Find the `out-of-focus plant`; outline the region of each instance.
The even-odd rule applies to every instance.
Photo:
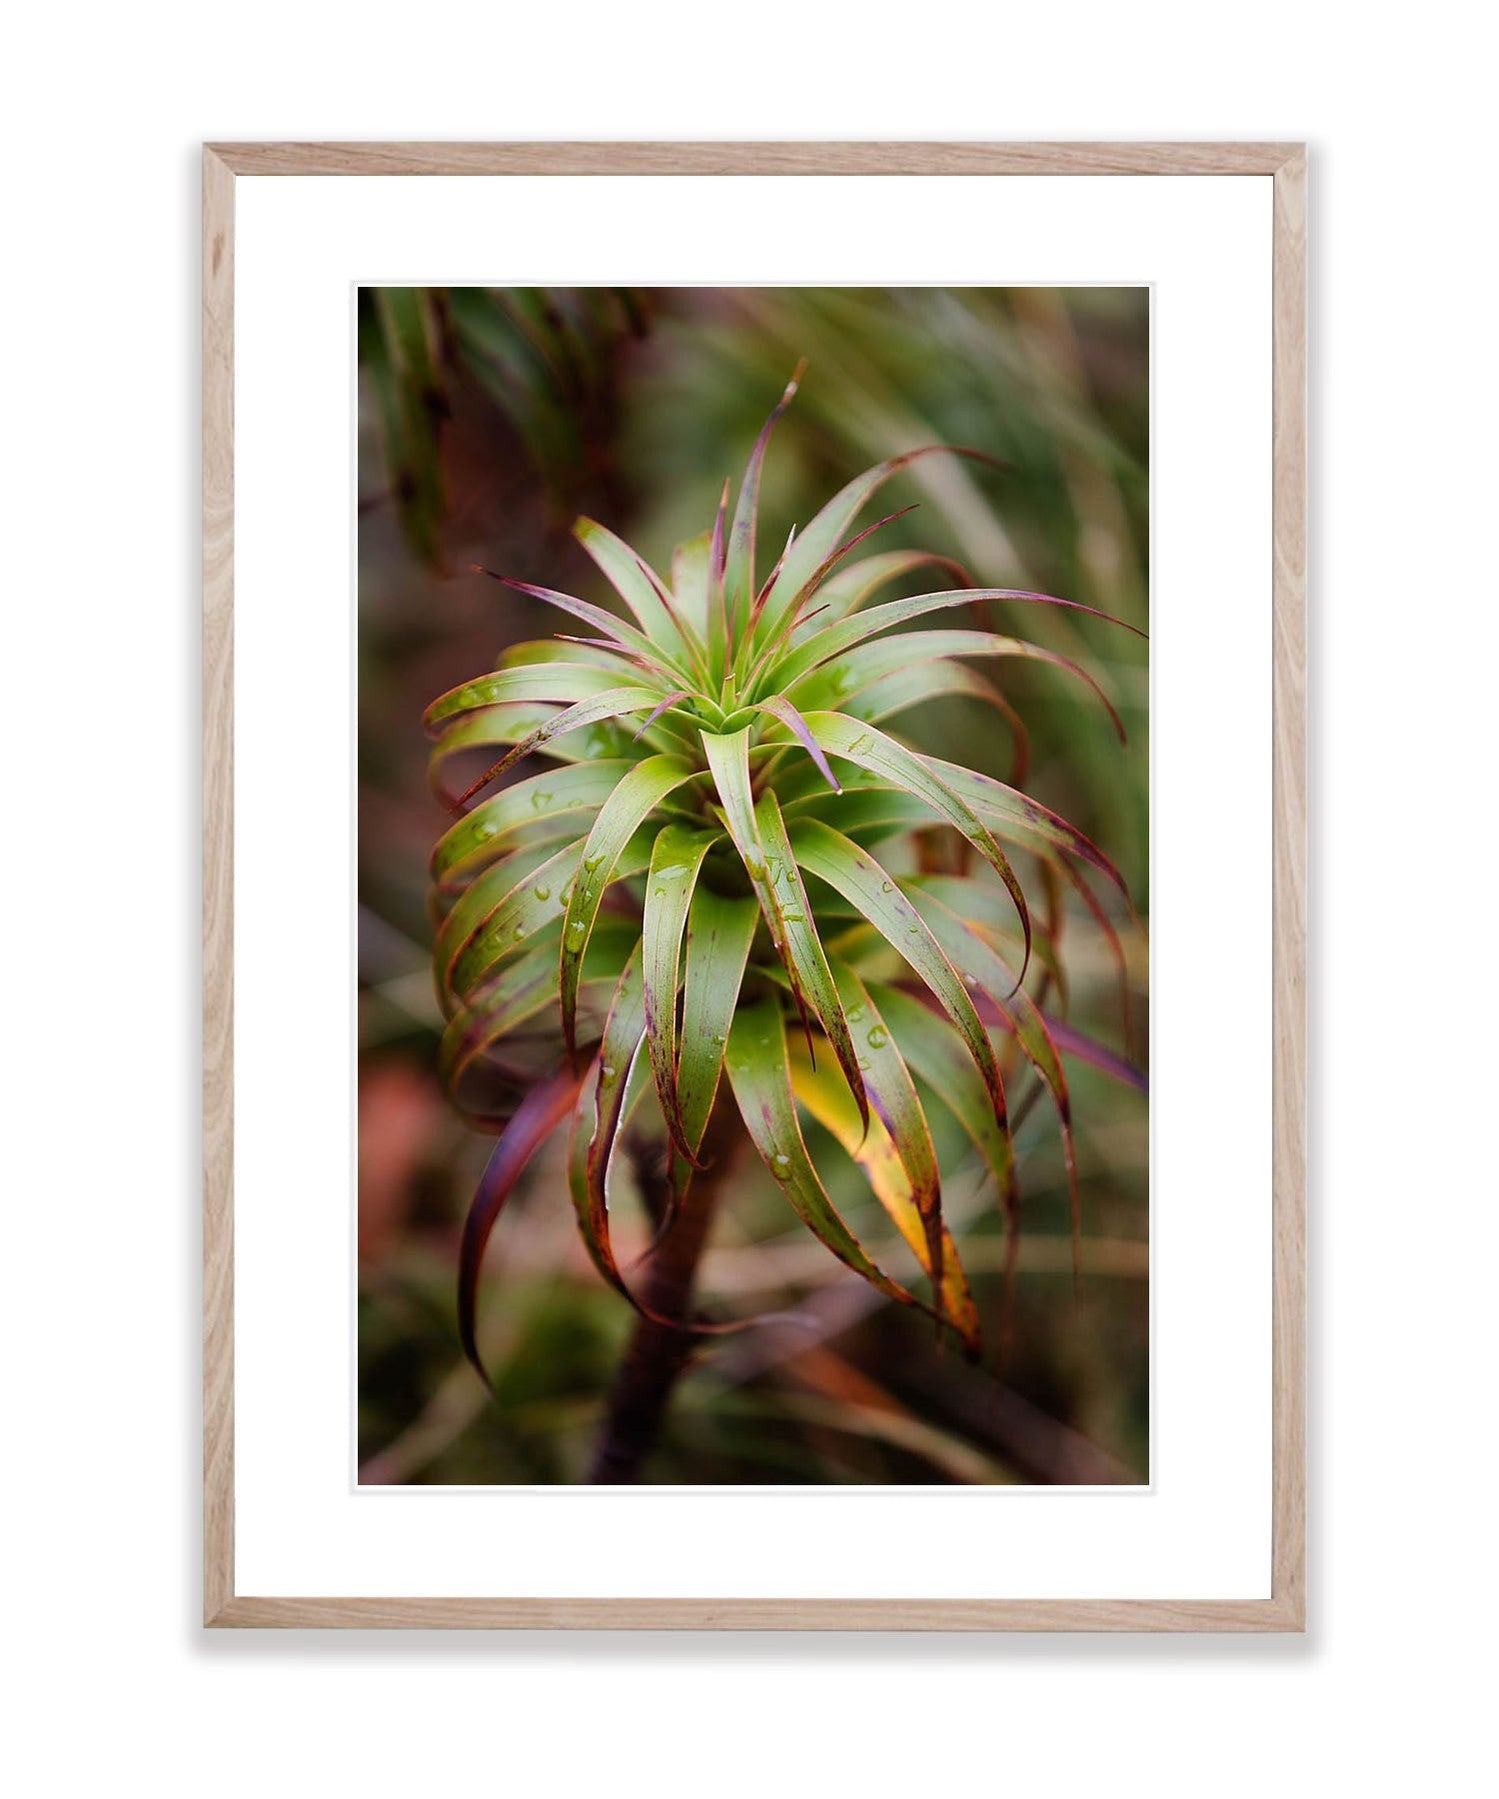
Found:
[[[611,436],[605,425],[614,401],[615,350],[626,338],[644,336],[648,321],[643,298],[629,289],[525,289],[382,287],[360,289],[358,312],[359,358],[376,402],[389,492],[411,551],[430,568],[443,567],[441,529],[448,510],[442,449],[455,375],[469,378],[502,412],[520,439],[556,515],[569,505]]]
[[[992,1178],[1014,1256],[1018,1200],[1007,1075],[1029,1068],[1056,1113],[1079,1234],[1070,1097],[1060,1049],[1127,1076],[1121,1059],[1065,1026],[1064,893],[1076,893],[1124,963],[1098,881],[1129,903],[1115,865],[1082,833],[1014,786],[911,748],[884,727],[899,712],[945,694],[981,695],[998,707],[1024,756],[1019,719],[971,662],[1021,658],[1060,666],[1090,690],[1123,737],[1110,700],[1081,665],[1026,639],[986,629],[896,630],[937,612],[1008,602],[1074,607],[1049,593],[973,586],[959,564],[915,549],[850,556],[887,519],[855,532],[857,516],[887,481],[942,445],[889,458],[847,485],[792,537],[763,584],[755,563],[761,472],[773,426],[797,389],[795,376],[754,444],[731,516],[727,481],[713,527],[676,549],[668,583],[612,532],[585,518],[574,533],[629,608],[633,621],[559,591],[494,576],[572,615],[589,633],[524,644],[428,708],[433,783],[459,817],[433,851],[434,972],[445,1017],[442,1074],[462,1107],[499,1136],[467,1220],[459,1257],[459,1326],[465,1352],[483,1374],[474,1330],[480,1266],[491,1231],[534,1151],[565,1126],[572,1205],[594,1266],[639,1314],[593,1472],[597,1480],[633,1479],[692,1344],[756,1321],[708,1319],[692,1308],[695,1267],[737,1146],[747,1137],[796,1214],[832,1253],[890,1300],[925,1313],[971,1358],[980,1354],[979,1321],[958,1247],[943,1220],[940,1170],[926,1113],[933,1094],[956,1115]],[[858,1164],[925,1278],[907,1285],[876,1264],[832,1202],[802,1135],[801,1115],[817,1121]],[[622,1267],[610,1237],[610,1167],[638,1109],[664,1132],[652,1249],[638,1276]],[[880,589],[924,567],[947,577],[940,590],[871,604]],[[452,771],[476,751],[504,752],[462,790]],[[480,794],[532,756],[549,765],[482,801]],[[1034,910],[1014,865],[1022,852],[1039,870],[1041,902]]]

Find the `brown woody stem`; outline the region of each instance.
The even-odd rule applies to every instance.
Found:
[[[630,1484],[638,1480],[640,1467],[655,1445],[674,1386],[701,1338],[638,1316],[608,1399],[603,1429],[587,1480],[594,1484]],[[647,1264],[640,1297],[652,1311],[673,1319],[690,1315],[695,1275],[739,1136],[739,1119],[732,1106],[719,1102],[700,1150],[706,1165],[693,1176],[670,1227]]]

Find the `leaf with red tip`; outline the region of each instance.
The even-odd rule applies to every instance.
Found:
[[[1035,660],[1063,669],[1087,685],[1106,710],[1122,743],[1126,740],[1125,727],[1110,699],[1092,675],[1075,661],[1022,639],[985,632],[950,630],[905,633],[865,643],[795,684],[794,699],[808,708],[824,705],[846,706],[848,701],[885,677],[942,659],[977,658],[1018,658]]]
[[[925,1231],[927,1254],[923,1261],[940,1299],[942,1288],[943,1238],[939,1165],[926,1119],[909,1072],[870,993],[853,969],[843,962],[833,962],[833,970],[846,1018],[854,1035],[870,1103],[890,1139],[909,1183],[909,1195]]]
[[[538,821],[561,818],[573,812],[597,809],[632,765],[621,758],[585,762],[539,775],[517,783],[473,809],[448,830],[433,849],[429,870],[434,883],[458,879],[503,854],[515,835]]]
[[[940,610],[991,600],[1005,600],[1053,605],[1088,613],[1144,638],[1147,634],[1121,619],[1075,602],[1029,590],[989,588],[947,590],[891,601],[832,623],[795,648],[774,666],[774,679],[778,688],[785,692],[809,672],[844,655],[847,651],[889,629]]]
[[[516,591],[525,593],[570,614],[591,626],[612,643],[640,658],[664,679],[686,680],[689,672],[675,655],[667,653],[676,644],[659,645],[633,626],[603,608],[552,588],[520,581],[474,564],[475,572],[482,573]]]
[[[878,1118],[872,1120],[868,1132],[863,1132],[847,1089],[831,1070],[814,1068],[801,1046],[788,1045],[793,1091],[799,1104],[830,1133],[865,1174],[871,1189],[930,1279],[934,1268],[925,1223],[912,1197],[909,1178],[887,1130]],[[945,1225],[939,1235],[938,1283],[940,1310],[972,1357],[981,1350],[980,1321],[957,1246]]]
[[[814,712],[805,719],[813,734],[828,752],[845,758],[921,798],[948,823],[954,826],[999,874],[1014,902],[1024,935],[1024,953],[1020,979],[1024,978],[1031,951],[1032,929],[1028,905],[1019,880],[995,838],[968,804],[919,756],[873,726],[834,712]]]
[[[633,612],[643,632],[652,643],[670,650],[674,655],[700,659],[702,646],[694,641],[659,578],[634,548],[602,525],[584,516],[573,525],[573,534]]]
[[[956,446],[928,445],[891,458],[860,475],[829,500],[800,535],[766,600],[757,631],[757,642],[762,645],[770,641],[791,614],[864,505],[886,481],[925,454],[947,453],[992,464],[996,460],[981,452]]]
[[[842,787],[828,762],[821,746],[812,733],[800,711],[788,700],[776,694],[756,704],[753,709],[771,716],[790,730],[804,746],[832,790],[841,794]]]
[[[738,494],[727,545],[724,590],[730,636],[735,638],[748,624],[755,595],[755,551],[760,482],[764,460],[773,430],[796,394],[805,361],[797,365],[781,397],[764,424],[752,448]]]
[[[834,1255],[889,1298],[936,1316],[934,1312],[876,1266],[835,1208],[815,1170],[801,1132],[792,1085],[783,1017],[779,1000],[772,996],[739,1010],[729,1036],[727,1063],[731,1088],[752,1141],[794,1211]]]
[[[1013,981],[1012,971],[996,950],[931,894],[923,895],[924,918],[950,962],[998,1007],[1026,1057],[1049,1090],[1058,1115],[1068,1183],[1075,1273],[1080,1266],[1080,1209],[1069,1091],[1061,1058],[1046,1023],[1031,997]]]
[[[659,690],[619,685],[569,707],[549,719],[517,743],[454,801],[452,810],[460,810],[470,798],[525,756],[550,744],[562,736],[608,720],[633,714],[651,707],[659,697]]]
[[[1003,1084],[993,1047],[960,975],[944,953],[918,911],[878,862],[840,833],[820,821],[798,820],[790,835],[796,857],[806,869],[836,889],[910,965],[953,1020],[982,1077],[996,1119],[1002,1121],[1007,1117]]]

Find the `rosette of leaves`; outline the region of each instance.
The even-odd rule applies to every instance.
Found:
[[[1017,1187],[1007,1076],[1029,1068],[1056,1116],[1077,1218],[1070,1096],[1059,1044],[1086,1056],[1091,1047],[1059,1020],[1067,992],[1059,942],[1067,890],[1079,896],[1124,964],[1100,890],[1124,884],[1096,844],[1017,787],[912,748],[890,726],[900,712],[938,695],[983,695],[1019,724],[974,664],[1030,657],[1060,664],[1115,712],[1086,670],[1017,636],[976,628],[896,629],[987,601],[1069,605],[1052,595],[971,586],[957,564],[919,551],[859,552],[876,525],[855,529],[866,503],[923,450],[884,461],[844,487],[791,539],[763,582],[757,571],[757,498],[770,432],[796,390],[795,377],[754,445],[731,513],[728,483],[711,529],[676,549],[667,579],[610,530],[584,518],[574,533],[628,608],[629,618],[553,589],[505,581],[571,616],[586,632],[521,645],[428,708],[434,786],[459,817],[434,849],[435,980],[447,1023],[441,1051],[444,1080],[476,1121],[500,1133],[466,1223],[460,1258],[460,1331],[476,1368],[475,1309],[480,1262],[498,1215],[535,1150],[565,1128],[571,1197],[584,1243],[600,1275],[656,1327],[701,1333],[733,1326],[663,1311],[615,1253],[610,1230],[610,1168],[637,1107],[657,1114],[669,1148],[660,1243],[724,1154],[709,1120],[735,1117],[792,1209],[830,1252],[894,1302],[926,1311],[969,1353],[979,1352],[979,1322],[958,1246],[943,1219],[942,1176],[928,1119],[934,1099],[954,1113],[990,1176],[1014,1245]],[[924,1276],[904,1283],[879,1266],[834,1205],[802,1132],[814,1118],[860,1168]],[[942,586],[910,597],[878,599],[883,589],[918,570],[936,570]],[[482,749],[495,759],[460,792],[453,770]],[[1021,884],[1018,862],[1037,870],[1038,904]]]

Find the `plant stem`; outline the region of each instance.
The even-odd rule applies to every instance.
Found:
[[[671,1328],[639,1316],[609,1394],[604,1425],[588,1478],[592,1484],[631,1484],[638,1479],[640,1466],[655,1445],[670,1396],[699,1339],[687,1331]],[[670,1228],[647,1263],[641,1298],[654,1312],[674,1319],[689,1316],[696,1271],[740,1134],[739,1118],[732,1105],[720,1101],[707,1128],[700,1153],[707,1164],[691,1180]]]

